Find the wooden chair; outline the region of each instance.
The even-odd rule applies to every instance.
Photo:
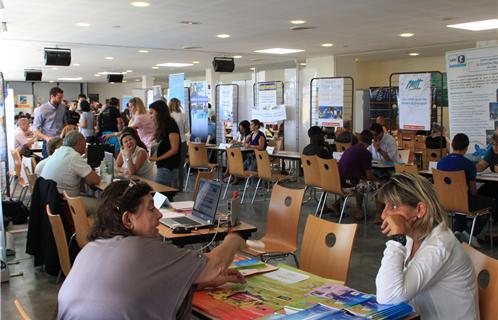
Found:
[[[15,299],[14,302],[15,305],[19,315],[22,320],[31,320],[31,319],[28,315],[18,299]]]
[[[345,143],[335,142],[337,152],[343,152],[348,149],[348,148],[352,146],[352,143]]]
[[[423,135],[417,135],[414,140],[414,150],[415,152],[420,151],[424,152],[426,148],[425,143],[425,138],[427,138]]]
[[[46,207],[46,212],[48,216],[50,222],[56,245],[60,264],[61,270],[66,277],[69,273],[71,269],[71,264],[68,245],[67,240],[62,221],[60,215],[56,215],[52,214],[48,203]],[[59,279],[58,276],[57,283]]]
[[[315,155],[311,156],[306,156],[308,155],[301,154],[301,162],[303,170],[304,182],[306,186],[305,190],[310,189],[310,198],[311,200],[313,190],[321,190],[322,182],[320,176],[320,170],[318,161],[319,157]],[[318,214],[319,209],[323,199],[325,196],[323,192],[319,200],[315,211],[315,215]]]
[[[403,164],[407,164],[411,162],[410,161],[411,156],[413,153],[411,150],[407,149],[401,149],[403,150],[398,150],[398,161],[396,161]]]
[[[193,195],[193,200],[195,201],[199,188],[200,184],[200,180],[203,179],[210,180],[214,180],[216,177],[216,172],[214,171],[199,171],[196,178],[195,183]]]
[[[432,171],[437,196],[443,207],[448,213],[460,214],[472,219],[472,225],[469,240],[469,245],[470,245],[474,230],[475,224],[477,217],[491,214],[493,208],[486,208],[474,211],[470,211],[468,205],[468,189],[464,170],[451,172],[434,169]],[[491,248],[493,248],[493,239],[491,227],[491,223],[489,223],[490,238]]]
[[[208,153],[205,144],[197,143],[193,143],[188,143],[189,165],[184,190],[187,190],[188,183],[191,170],[191,168],[207,170],[212,170],[218,166],[217,164],[209,163],[208,158]]]
[[[11,153],[13,159],[15,172],[14,173],[14,186],[13,190],[11,194],[12,198],[14,195],[18,185],[21,187],[21,190],[19,198],[22,201],[29,187],[27,182],[26,182],[22,176],[21,172],[22,168],[22,159],[18,149],[13,149],[12,148]]]
[[[256,256],[260,256],[262,260],[268,260],[273,257],[280,256],[285,257],[289,255],[293,256],[297,266],[299,264],[295,255],[297,248],[298,227],[302,204],[305,192],[305,189],[292,189],[284,187],[276,183],[273,187],[269,204],[266,232],[264,236],[259,240],[247,240],[248,247],[245,251],[250,254]]]
[[[405,172],[416,175],[418,174],[418,169],[416,165],[402,164],[395,163],[394,166],[396,174],[397,173],[401,173]]]
[[[226,199],[226,196],[230,182],[233,177],[245,178],[246,180],[241,200],[241,204],[243,202],[248,185],[249,182],[252,177],[257,175],[257,172],[244,170],[243,158],[241,148],[227,148],[227,160],[229,176],[224,194],[223,199]]]
[[[257,164],[257,175],[258,179],[255,191],[252,199],[251,204],[253,203],[257,194],[257,191],[262,180],[266,181],[269,183],[276,183],[290,179],[289,176],[287,176],[275,173],[272,173],[271,167],[270,158],[266,150],[261,151],[255,150],[255,156]]]
[[[318,158],[319,170],[319,175],[321,179],[321,188],[323,189],[325,196],[322,202],[320,213],[320,219],[324,209],[328,194],[331,193],[339,196],[344,199],[342,204],[341,209],[340,217],[338,223],[341,223],[343,215],[347,201],[353,194],[342,189],[341,180],[338,163],[335,159],[324,159]],[[365,209],[365,222],[366,220],[366,211]]]
[[[466,244],[463,244],[464,249],[470,258],[473,264],[477,280],[476,286],[478,290],[480,318],[482,320],[496,320],[498,316],[498,260],[492,258],[486,255]],[[479,278],[483,276],[486,272],[489,274],[487,286],[483,286]]]
[[[445,149],[425,149],[423,156],[423,168],[427,170],[429,162],[437,162],[443,157],[447,155],[447,150]]]
[[[347,281],[348,274],[353,244],[358,225],[356,224],[339,224],[324,220],[312,215],[308,215],[305,228],[301,247],[300,264],[301,269],[319,276],[340,281],[344,283]]]
[[[88,242],[87,236],[90,228],[90,224],[84,204],[81,197],[71,197],[64,191],[64,197],[68,203],[72,218],[74,223],[75,231],[75,235],[72,236],[72,238],[75,236],[78,247],[83,248]]]

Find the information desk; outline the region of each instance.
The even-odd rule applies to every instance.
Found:
[[[159,233],[164,239],[170,241],[177,246],[182,246],[190,244],[210,242],[214,236],[214,241],[222,240],[228,233],[228,227],[219,227],[205,228],[191,231],[191,233],[183,234],[174,234],[170,228],[162,224],[158,226]],[[240,234],[242,238],[246,240],[250,238],[252,234],[257,231],[256,227],[242,221],[238,226],[229,229],[232,232],[236,232]]]
[[[498,173],[491,172],[487,172],[485,173],[479,172],[476,177],[476,181],[481,183],[488,182],[498,182]],[[418,172],[420,173],[418,174],[425,176],[432,177],[432,171],[430,170],[422,170]]]
[[[278,264],[279,270],[269,273],[255,275],[246,277],[246,284],[227,284],[221,287],[198,291],[194,293],[193,302],[193,314],[205,319],[257,319],[280,315],[284,316],[288,310],[306,309],[320,303],[336,309],[364,315],[373,314],[373,309],[365,306],[374,304],[375,297],[344,286],[338,281],[323,278],[283,264]],[[404,319],[417,319],[418,317],[413,314],[409,306],[404,305],[405,313],[411,314]]]
[[[129,178],[139,180],[148,184],[152,188],[154,192],[176,192],[179,190],[156,182],[145,178],[134,175]],[[108,185],[106,182],[102,181],[97,185],[95,187],[100,190],[103,191]]]

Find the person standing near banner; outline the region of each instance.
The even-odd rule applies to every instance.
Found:
[[[170,112],[170,116],[175,120],[179,129],[181,143],[180,146],[180,151],[179,174],[179,180],[178,184],[179,190],[183,190],[183,183],[185,179],[185,170],[184,166],[187,152],[187,147],[188,135],[190,134],[189,123],[183,110],[181,106],[180,100],[176,98],[172,98],[169,102],[168,107]]]
[[[50,90],[49,95],[50,96],[49,101],[37,108],[35,114],[33,125],[34,133],[38,138],[43,139],[42,152],[44,158],[48,157],[46,145],[49,140],[54,137],[59,136],[64,126],[64,117],[66,109],[63,103],[63,90],[57,87],[55,87]]]

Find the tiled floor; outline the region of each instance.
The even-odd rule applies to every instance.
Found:
[[[55,313],[58,289],[59,285],[55,284],[55,277],[46,274],[39,268],[35,269],[31,258],[24,253],[25,249],[26,232],[19,232],[14,234],[16,256],[8,260],[18,260],[19,264],[9,266],[10,273],[23,272],[23,276],[11,278],[9,282],[1,284],[1,319],[17,319],[14,303],[14,299],[19,299],[22,303],[30,316],[34,319],[52,319]],[[375,293],[375,278],[380,262],[386,238],[380,233],[379,226],[374,225],[370,219],[366,226],[360,222],[353,250],[349,273],[348,285],[364,292]],[[244,205],[242,219],[257,226],[258,230],[254,238],[259,238],[264,234],[265,230],[269,194],[266,194],[267,201],[262,201],[262,196],[258,198],[254,205]],[[303,204],[299,232],[299,244],[301,240],[306,216],[315,210],[316,202],[310,201]],[[498,249],[491,251],[488,243],[483,243],[483,252],[498,259]],[[191,199],[191,193],[181,193],[174,199],[178,201]],[[220,205],[221,212],[226,206],[226,201],[221,200]],[[354,201],[350,201],[352,206],[348,206],[347,211],[354,210]],[[354,222],[348,217],[344,222],[349,223]],[[326,218],[334,221],[338,218]],[[292,259],[287,260],[292,265]],[[299,187],[294,183],[293,187]],[[495,231],[498,226],[494,225]]]

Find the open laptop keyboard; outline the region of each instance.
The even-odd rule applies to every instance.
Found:
[[[186,217],[175,217],[177,218],[172,218],[170,219],[181,224],[185,225],[189,225],[194,226],[199,225],[201,224],[193,220]]]

